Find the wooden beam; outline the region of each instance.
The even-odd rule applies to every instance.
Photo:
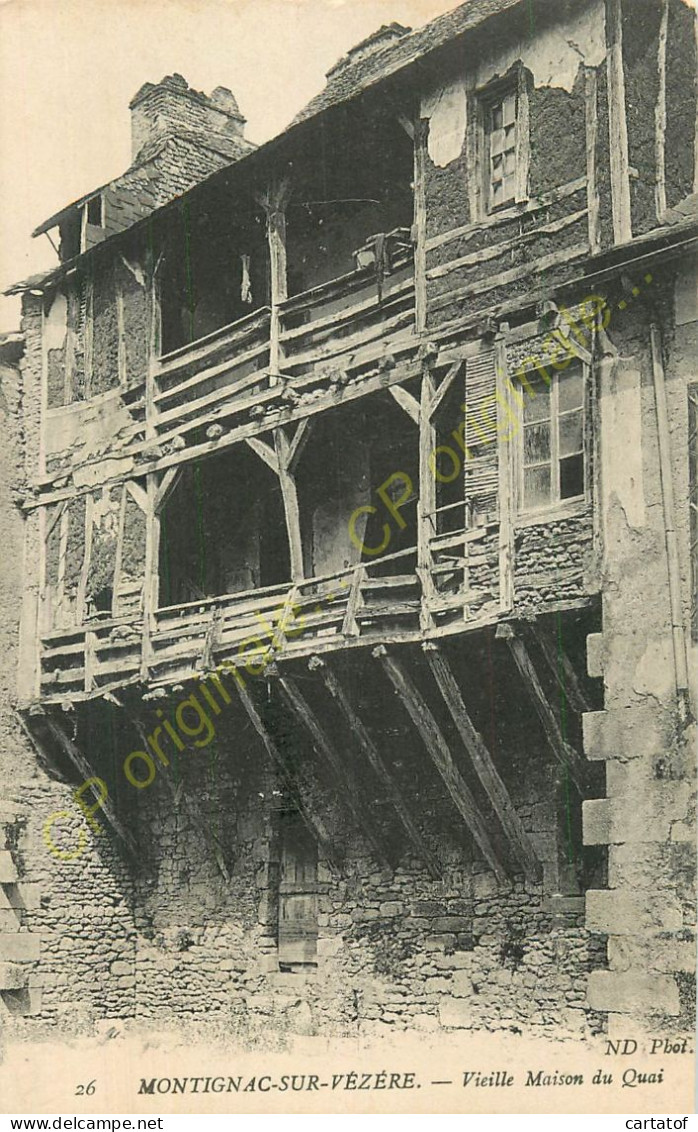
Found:
[[[417,504],[417,572],[422,584],[422,600],[420,614],[420,627],[424,632],[434,627],[429,608],[429,597],[432,591],[431,564],[431,538],[434,533],[433,518],[436,507],[436,483],[433,462],[433,455],[436,444],[436,433],[431,418],[430,408],[434,394],[434,383],[431,370],[425,364],[422,380],[420,403],[419,436],[419,492]]]
[[[396,116],[397,120],[405,132],[411,140],[414,140],[415,134],[415,129],[414,122],[403,112],[397,112]]]
[[[274,450],[266,443],[259,438],[247,438],[246,443],[263,461],[277,476],[280,475],[279,459]]]
[[[497,627],[496,639],[505,639],[541,722],[552,753],[555,758],[569,775],[581,794],[585,793],[586,766],[578,752],[571,747],[563,737],[557,717],[548,700],[524,642],[509,624],[503,623]]]
[[[500,334],[495,342],[495,372],[498,460],[499,530],[498,534],[499,600],[500,610],[507,613],[514,605],[514,567],[515,553],[514,520],[516,505],[515,446],[518,439],[518,428],[512,430],[511,412],[517,412],[503,390],[507,377],[507,355],[505,334]]]
[[[147,511],[147,494],[142,487],[134,481],[129,480],[126,485],[129,492],[134,500],[144,513]]]
[[[430,417],[433,417],[436,411],[453,384],[455,379],[462,370],[464,363],[464,359],[459,359],[452,364],[434,392],[431,398],[429,411]],[[465,396],[465,390],[462,395]]]
[[[587,172],[587,204],[589,243],[591,253],[597,252],[600,248],[600,203],[596,163],[596,155],[598,140],[598,86],[596,70],[591,67],[584,67],[585,101],[586,164]]]
[[[241,678],[235,678],[234,683],[244,709],[263,745],[271,762],[280,774],[284,788],[288,793],[310,833],[317,842],[323,857],[336,872],[340,873],[341,869],[332,844],[330,835],[321,818],[312,810],[306,807],[301,795],[292,765],[276,744],[261,718],[249,691]]]
[[[575,711],[579,713],[585,713],[591,710],[588,699],[583,689],[574,667],[560,642],[554,642],[549,634],[539,621],[531,623],[530,631],[538,644],[544,657],[560,688]]]
[[[140,675],[142,679],[147,680],[151,655],[151,637],[155,621],[155,613],[158,603],[159,577],[160,519],[155,507],[157,491],[157,472],[147,474],[146,483],[147,507],[146,512],[146,537],[143,598],[143,614]]]
[[[418,116],[415,122],[414,133],[414,242],[415,326],[417,334],[423,333],[426,328],[427,316],[427,278],[426,269],[427,259],[426,248],[427,226],[426,185],[427,151],[427,138],[428,122]]]
[[[306,445],[314,428],[315,422],[314,418],[308,417],[299,421],[292,438],[289,444],[287,466],[290,474],[295,475],[296,469]]]
[[[270,370],[273,378],[277,379],[281,369],[280,317],[279,306],[287,297],[286,207],[290,193],[290,178],[283,177],[272,182],[265,193],[259,196],[258,200],[266,214],[270,269],[270,305],[271,309],[270,330]]]
[[[153,504],[155,513],[159,514],[170,493],[175,487],[181,473],[181,467],[173,467],[166,470],[162,477],[156,490]],[[147,510],[147,494],[140,489],[141,495],[145,496],[145,505],[142,509]]]
[[[77,745],[70,739],[59,725],[48,713],[42,716],[49,731],[82,777],[84,781],[98,777]],[[103,800],[101,808],[108,822],[133,857],[138,858],[137,847],[130,832],[122,825],[108,796]]]
[[[347,804],[364,836],[378,858],[385,863],[390,863],[369,819],[366,808],[362,802],[357,784],[353,774],[347,763],[340,758],[331,741],[322,728],[319,721],[294,682],[290,677],[279,676],[279,683],[287,703],[300,720],[311,736],[315,748],[331,767],[337,780],[341,798]]]
[[[410,393],[400,385],[393,385],[389,387],[389,392],[395,401],[407,414],[416,424],[419,424],[419,414],[420,408],[419,401]]]
[[[667,120],[667,49],[669,6],[669,0],[661,0],[662,4],[658,43],[658,85],[655,109],[655,202],[657,219],[661,222],[667,207],[666,187],[665,139]]]
[[[622,0],[606,0],[607,75],[611,188],[614,242],[619,243],[627,242],[632,236],[628,138],[622,44]]]
[[[361,603],[361,588],[366,572],[365,564],[359,562],[354,571],[341,634],[346,637],[357,637],[361,634],[356,618],[357,613]]]
[[[474,840],[480,849],[485,859],[499,881],[506,881],[506,872],[490,839],[486,823],[469,788],[456,767],[445,739],[425,700],[395,657],[388,653],[384,646],[380,646],[372,653],[379,661],[405,707],[445,785]]]
[[[349,731],[356,739],[376,774],[386,789],[396,812],[416,853],[425,863],[431,876],[435,879],[442,878],[442,872],[439,862],[425,843],[399,788],[393,776],[381,757],[361,718],[353,708],[339,680],[333,670],[318,656],[313,656],[309,663],[309,668],[319,670],[327,690],[340,709],[348,725]]]
[[[542,868],[529,837],[523,826],[505,785],[499,774],[481,735],[476,730],[469,715],[455,677],[446,657],[436,645],[425,645],[424,650],[435,681],[450,712],[480,782],[484,789],[506,835],[514,855],[521,865],[528,880],[534,882],[540,880]]]
[[[274,439],[279,478],[283,501],[289,544],[291,572],[293,582],[298,582],[304,579],[303,555],[300,522],[300,515],[295,478],[289,469],[290,461],[290,444],[284,429],[280,427],[274,430]]]

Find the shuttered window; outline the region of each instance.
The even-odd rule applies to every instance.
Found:
[[[517,100],[515,91],[511,91],[487,107],[486,120],[486,128],[489,168],[489,210],[491,211],[515,200],[517,193]]]
[[[280,968],[285,970],[317,965],[317,896],[318,888],[317,865],[317,845],[298,812],[282,812],[279,816],[280,842],[279,909],[278,922],[278,955]]]

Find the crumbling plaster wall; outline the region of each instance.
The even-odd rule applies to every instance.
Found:
[[[659,456],[657,416],[648,337],[649,318],[661,311],[677,515],[681,524],[685,611],[687,604],[686,380],[690,375],[689,354],[672,324],[672,279],[655,279],[650,310],[630,309],[610,334],[618,357],[603,364],[601,378],[603,577],[603,635],[590,638],[589,670],[605,678],[605,710],[584,716],[585,751],[588,758],[606,762],[606,798],[584,803],[584,842],[608,845],[608,890],[593,890],[587,893],[586,926],[608,936],[608,970],[593,972],[589,986],[590,1005],[609,1012],[610,1032],[623,1032],[630,1017],[635,1025],[692,1029],[694,1013],[693,930],[695,924],[693,811],[695,790],[694,735],[678,713],[670,620],[666,524]]]

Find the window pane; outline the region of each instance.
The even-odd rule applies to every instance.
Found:
[[[559,422],[560,452],[561,457],[569,456],[581,452],[583,448],[583,413],[579,410],[561,417]]]
[[[528,372],[525,376],[525,381],[521,381],[521,391],[524,399],[523,406],[524,422],[545,420],[550,418],[550,391],[548,386],[536,372]]]
[[[508,150],[504,155],[504,170],[505,174],[511,174],[515,173],[516,167],[516,161],[515,152],[512,150]]]
[[[490,144],[490,151],[492,155],[501,155],[505,147],[504,140],[504,135],[502,131],[495,131],[491,133]]]
[[[495,174],[501,173],[503,163],[503,159],[502,155],[494,155],[492,161],[493,170]]]
[[[492,200],[495,205],[502,203],[504,198],[503,193],[502,183],[498,182],[492,186]]]
[[[560,460],[560,499],[566,499],[584,495],[584,461],[582,453]]]
[[[511,92],[504,100],[502,106],[502,118],[504,126],[513,124],[515,122],[516,110],[516,95]]]
[[[515,175],[509,175],[504,178],[503,189],[504,200],[514,200],[516,193],[516,179]]]
[[[503,125],[503,108],[501,103],[492,107],[491,114],[491,130],[500,130]]]
[[[567,371],[561,374],[558,379],[559,383],[559,408],[561,412],[581,407],[583,403],[583,375],[581,366],[575,365]]]
[[[550,460],[550,422],[545,422],[540,424],[526,425],[524,429],[524,461],[527,465]]]
[[[547,506],[550,502],[551,488],[551,470],[549,465],[535,468],[529,468],[524,470],[524,507],[528,510],[532,510]]]

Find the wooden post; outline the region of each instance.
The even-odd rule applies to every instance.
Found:
[[[655,199],[657,219],[661,222],[667,207],[666,190],[665,141],[667,118],[666,98],[667,66],[667,49],[669,6],[669,0],[661,0],[662,5],[658,44],[658,81],[657,98],[655,110]]]
[[[378,858],[385,863],[390,863],[369,819],[366,808],[361,799],[358,787],[353,774],[347,763],[340,758],[312,710],[290,677],[279,677],[279,683],[288,704],[301,721],[311,736],[315,748],[331,767],[337,780],[342,800],[346,802],[364,836]]]
[[[547,698],[536,671],[523,641],[509,624],[501,623],[496,632],[497,639],[505,639],[541,722],[553,756],[570,776],[581,794],[585,794],[584,783],[586,775],[586,767],[581,757],[565,740],[562,734],[558,720]]]
[[[478,808],[475,800],[454,762],[445,739],[428,705],[398,661],[381,645],[373,651],[373,656],[379,659],[385,672],[406,709],[445,785],[474,840],[480,849],[485,859],[499,881],[506,881],[506,872],[491,841],[486,823]]]
[[[322,855],[336,872],[341,872],[331,841],[330,835],[321,819],[313,810],[306,807],[301,797],[292,766],[275,742],[262,721],[249,691],[244,685],[241,679],[236,679],[234,683],[242,704],[272,763],[280,774],[284,786],[312,836],[314,837],[322,851]]]
[[[622,0],[606,0],[607,73],[611,190],[614,237],[615,243],[624,243],[632,238],[628,140],[622,46]]]
[[[419,423],[419,493],[417,513],[417,570],[422,586],[422,596],[420,614],[420,626],[423,631],[427,631],[434,626],[429,606],[429,596],[432,592],[431,559],[431,539],[434,532],[433,519],[436,506],[435,474],[433,465],[436,434],[432,419],[432,401],[434,394],[434,382],[431,370],[425,361],[422,382]]]
[[[164,253],[163,251],[155,262],[152,255],[149,251],[147,269],[146,308],[147,362],[145,386],[145,439],[152,439],[156,436],[158,415],[155,399],[157,391],[156,373],[161,344],[160,306],[157,275]]]
[[[284,177],[270,185],[266,193],[257,198],[265,212],[270,262],[270,305],[271,309],[270,328],[270,367],[271,383],[275,384],[280,373],[282,354],[280,339],[281,330],[279,305],[287,299],[286,214],[285,210],[290,194],[290,178]]]
[[[426,249],[427,227],[426,188],[427,138],[428,121],[420,119],[419,112],[414,128],[414,233],[415,317],[415,326],[417,334],[421,334],[425,331],[427,322],[427,254]]]
[[[531,631],[540,648],[543,655],[560,688],[575,711],[579,713],[585,713],[591,711],[590,706],[574,667],[564,649],[553,641],[546,630],[537,621],[531,624]]]
[[[519,442],[519,429],[512,429],[511,418],[511,401],[506,399],[507,358],[505,334],[500,334],[495,343],[495,387],[497,395],[498,479],[499,513],[499,570],[500,610],[505,613],[512,609],[514,602],[514,518],[516,506],[514,445]],[[505,406],[509,405],[509,413],[505,413]]]
[[[541,865],[504,784],[482,738],[473,725],[454,675],[446,657],[436,645],[428,644],[423,647],[435,681],[452,716],[479,780],[493,808],[508,839],[513,852],[524,870],[527,880],[537,882],[541,876]]]
[[[155,613],[158,603],[160,520],[156,504],[156,499],[158,490],[157,473],[149,473],[146,478],[146,531],[145,570],[143,596],[143,616],[141,666],[141,678],[147,681],[151,656],[151,637],[155,624]]]
[[[600,249],[600,203],[596,165],[596,153],[598,138],[598,109],[597,74],[593,67],[584,67],[585,96],[586,155],[588,224],[589,246],[592,254]]]
[[[426,845],[397,784],[393,776],[381,757],[361,718],[353,708],[339,680],[331,668],[318,657],[312,657],[309,663],[309,669],[319,669],[326,688],[340,709],[348,725],[350,733],[354,736],[377,775],[385,786],[394,808],[416,853],[425,863],[432,877],[438,879],[443,875],[438,861]]]
[[[304,570],[299,507],[295,477],[290,470],[292,458],[291,446],[287,436],[281,427],[274,430],[274,438],[280,484],[284,505],[285,516],[288,535],[292,582],[298,582],[304,578]]]

